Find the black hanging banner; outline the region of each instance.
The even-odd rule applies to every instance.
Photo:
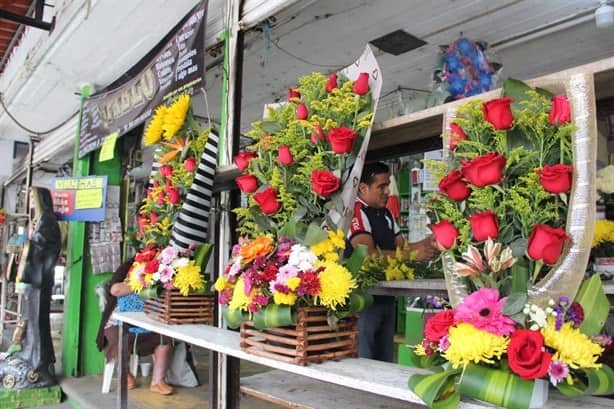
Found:
[[[160,43],[115,83],[86,100],[83,108],[79,142],[79,158],[101,147],[106,137],[116,132],[121,136],[150,118],[156,107],[179,93],[192,93],[195,87],[204,87],[204,37],[206,21],[207,0],[203,0],[173,28]]]

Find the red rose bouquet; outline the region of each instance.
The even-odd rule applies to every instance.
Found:
[[[330,316],[340,318],[348,313],[360,311],[372,298],[361,290],[361,286],[355,277],[366,254],[363,248],[355,249],[352,257],[344,260],[341,255],[345,246],[344,223],[347,216],[345,209],[349,200],[353,203],[351,178],[361,170],[362,162],[357,162],[358,153],[366,149],[366,139],[372,123],[377,95],[370,88],[375,84],[379,90],[379,80],[367,73],[357,73],[349,78],[342,72],[328,76],[316,73],[300,78],[298,87],[289,89],[287,103],[269,109],[265,119],[252,124],[253,128],[246,134],[254,141],[233,159],[242,173],[235,181],[241,192],[247,196],[247,206],[234,209],[239,221],[238,232],[244,236],[234,247],[231,260],[214,285],[227,324],[232,327],[252,318],[256,327],[289,325],[295,318],[294,309],[304,306],[319,306],[327,309]]]
[[[461,394],[509,408],[539,407],[538,392],[546,380],[567,396],[614,393],[614,370],[598,361],[611,339],[600,334],[609,306],[597,275],[585,282],[573,301],[578,287],[557,270],[572,245],[568,222],[574,183],[574,152],[572,138],[576,128],[572,123],[569,103],[565,95],[551,95],[542,89],[532,89],[518,81],[508,81],[504,87],[505,97],[486,101],[475,99],[459,106],[446,137],[450,139],[447,163],[427,164],[440,175],[439,192],[435,193],[429,205],[432,231],[440,247],[453,310],[443,311],[426,322],[424,341],[414,348],[416,365],[425,367],[447,363],[444,370],[434,375],[415,375],[410,378],[409,387],[431,407],[441,405],[458,406]],[[590,316],[585,316],[583,307],[592,309]],[[571,274],[583,274],[583,270]]]

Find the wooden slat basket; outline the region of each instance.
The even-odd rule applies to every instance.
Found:
[[[212,324],[213,322],[215,299],[215,295],[193,294],[186,296],[181,295],[178,289],[172,290],[165,290],[160,296],[147,299],[145,303],[144,311],[146,315],[156,320],[167,324],[198,323]]]
[[[358,318],[355,314],[339,321],[336,329],[331,328],[327,322],[327,310],[322,307],[302,307],[298,309],[297,324],[283,327],[266,328],[262,331],[257,330],[251,321],[242,322],[240,330],[241,340],[241,348],[248,353],[281,361],[305,366],[310,362],[322,362],[326,360],[338,360],[344,357],[357,357],[358,349]]]

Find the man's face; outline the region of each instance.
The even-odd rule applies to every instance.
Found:
[[[376,208],[384,208],[386,206],[390,192],[389,188],[390,178],[388,173],[375,174],[374,181],[369,185],[362,183],[359,184],[359,196],[368,206]]]

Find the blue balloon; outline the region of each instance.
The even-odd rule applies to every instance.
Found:
[[[444,58],[447,67],[446,67],[448,71],[459,71],[462,67],[461,61],[454,55],[446,55]]]
[[[450,78],[450,82],[447,88],[448,91],[455,97],[464,94],[467,81],[459,77],[455,76]]]
[[[461,38],[456,44],[456,48],[460,51],[461,55],[469,57],[473,54],[475,54],[473,45],[470,41],[465,38]]]

